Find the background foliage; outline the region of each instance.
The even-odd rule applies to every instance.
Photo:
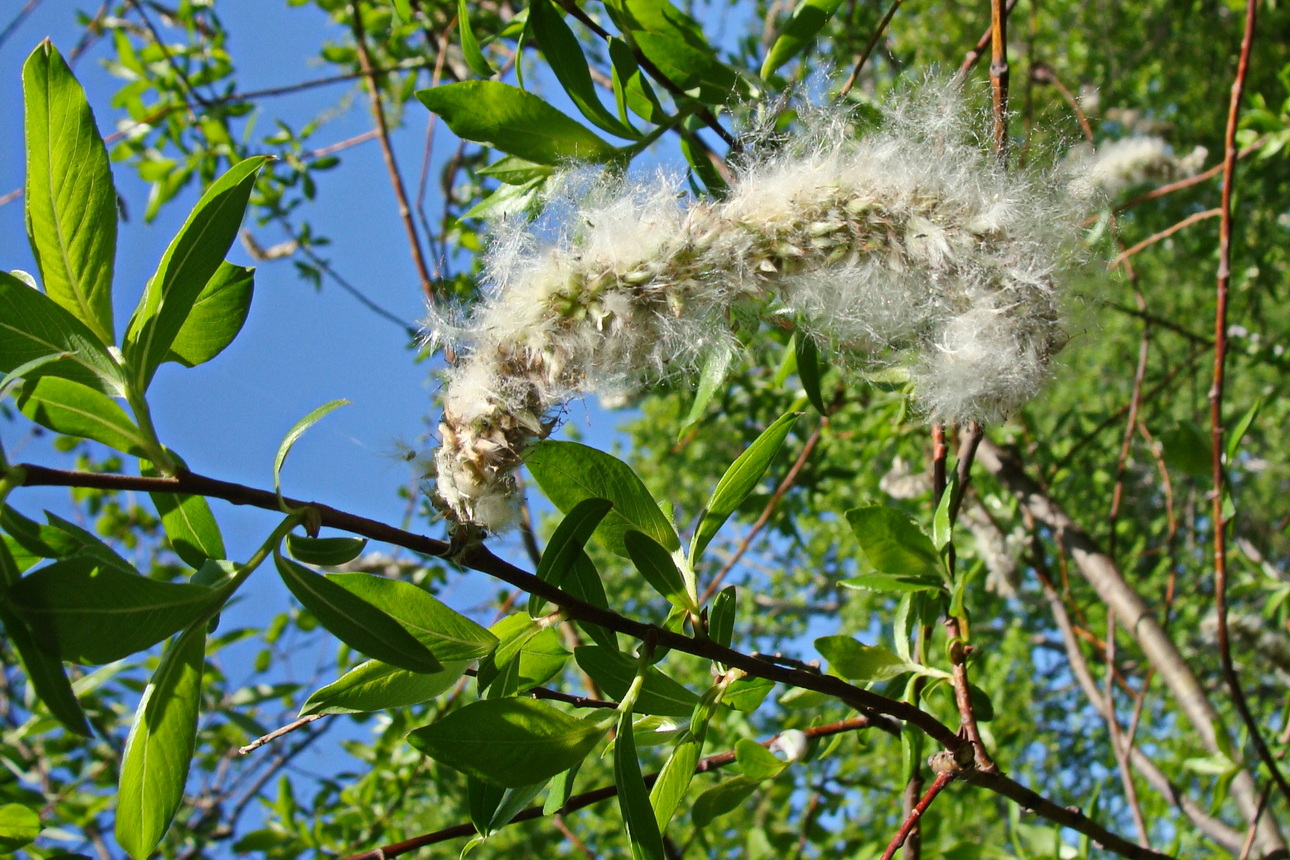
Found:
[[[224,260],[240,228],[285,230],[283,244],[247,242],[257,266],[288,258],[305,284],[357,292],[373,314],[387,314],[361,271],[339,271],[329,255],[352,237],[319,233],[315,212],[349,204],[324,190],[359,141],[329,138],[330,111],[303,125],[277,119],[277,98],[340,77],[351,87],[335,104],[368,108],[397,224],[377,253],[406,257],[406,289],[433,301],[473,301],[487,218],[520,215],[566,159],[686,167],[694,194],[720,196],[752,106],[802,91],[870,106],[899,82],[965,64],[968,96],[988,103],[989,4],[765,3],[294,2],[258,23],[284,29],[310,10],[331,21],[314,71],[280,69],[282,92],[241,90],[235,14],[214,3],[109,3],[81,14],[82,42],[57,46],[84,78],[111,75],[115,96],[83,107],[71,70],[43,43],[25,65],[27,187],[3,205],[28,207],[38,295],[17,275],[0,275],[5,440],[25,439],[35,422],[60,434],[35,463],[3,465],[3,657],[0,840],[25,856],[300,856],[399,853],[442,841],[488,856],[881,856],[937,773],[951,774],[903,850],[910,857],[1096,856],[1094,824],[1171,856],[1282,856],[1286,795],[1260,758],[1280,760],[1287,742],[1287,462],[1277,429],[1285,424],[1289,64],[1282,4],[1261,4],[1236,138],[1230,304],[1215,326],[1224,136],[1247,10],[1235,2],[1019,3],[1010,11],[1008,153],[1014,165],[1064,152],[1086,132],[1095,145],[1155,134],[1177,154],[1208,150],[1196,175],[1141,175],[1086,224],[1089,264],[1070,283],[1067,344],[1048,392],[1006,423],[989,427],[973,462],[973,429],[949,429],[949,461],[896,382],[841,375],[774,326],[746,332],[747,350],[716,385],[639,391],[615,445],[643,485],[616,479],[583,499],[533,467],[535,520],[516,534],[481,549],[418,537],[444,530],[412,480],[405,527],[360,520],[339,485],[309,506],[279,492],[279,468],[297,438],[336,404],[318,408],[286,437],[276,467],[243,486],[191,473],[152,426],[148,390],[159,364],[217,362],[251,306],[253,272]],[[664,509],[635,523],[662,543],[688,544],[725,470],[753,445],[749,489],[695,565],[692,592],[648,544],[588,540],[612,495],[616,511]],[[118,205],[114,183],[146,183],[145,222],[195,203],[146,291],[111,279]],[[228,552],[207,496],[281,512],[247,551]],[[283,583],[254,593],[276,611],[265,628],[221,623],[220,609],[244,577],[273,578]],[[987,757],[928,769],[970,710]],[[939,575],[947,513],[934,499],[959,464],[966,476],[944,585]],[[568,442],[540,449],[546,463],[602,476],[618,466]],[[1226,356],[1218,454],[1210,441],[1214,350]],[[38,485],[72,486],[61,519],[26,501]],[[1215,562],[1215,459],[1223,476],[1228,546]],[[459,600],[464,567],[488,574],[487,607]],[[305,684],[290,661],[311,646],[327,658]],[[1243,720],[1222,667],[1228,654],[1249,704]],[[994,779],[989,763],[1050,801],[1049,808]],[[327,749],[325,773],[296,766],[309,749]],[[21,25],[26,5],[0,39],[37,42]],[[423,139],[423,170],[397,157]],[[314,573],[338,564],[382,579]],[[874,547],[889,533],[903,551],[886,558]],[[669,804],[678,809],[661,836],[653,820]],[[566,602],[527,569],[582,599]],[[641,775],[669,773],[651,796]],[[287,724],[293,731],[242,751]],[[778,428],[782,444],[753,444]],[[4,151],[23,151],[13,128]]]

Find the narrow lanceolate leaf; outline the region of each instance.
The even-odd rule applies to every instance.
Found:
[[[195,568],[201,568],[207,561],[225,559],[226,553],[221,532],[207,501],[202,496],[152,492],[150,496],[159,513],[163,527],[174,551],[186,563]],[[141,465],[141,473],[147,476],[156,476],[160,474],[145,460]]]
[[[826,407],[822,396],[819,350],[814,339],[805,332],[799,330],[794,338],[794,346],[798,377],[810,403],[822,415],[826,413]]]
[[[623,537],[625,547],[637,570],[655,590],[676,607],[698,613],[697,600],[687,591],[684,579],[670,553],[651,537],[639,531],[629,530]]]
[[[695,801],[691,813],[695,826],[700,829],[706,828],[715,818],[733,811],[741,805],[758,788],[759,780],[740,775],[724,781],[702,792]]]
[[[160,841],[183,799],[185,784],[195,744],[206,645],[205,626],[200,625],[188,630],[170,645],[143,695],[126,743],[120,778],[115,833],[117,841],[135,860],[146,858]]]
[[[71,731],[85,737],[92,737],[92,732],[72,688],[61,659],[38,646],[21,620],[4,606],[0,605],[0,623],[9,642],[17,652],[30,683],[41,701],[55,718]]]
[[[550,778],[579,762],[589,754],[605,733],[605,725],[576,718],[543,703],[528,699],[505,698],[479,701],[451,713],[434,723],[413,731],[408,737],[412,745],[436,761],[481,779],[508,787],[521,787]]]
[[[25,198],[28,235],[47,295],[88,327],[103,345],[114,342],[111,292],[117,233],[116,197],[106,149],[83,90],[59,53],[47,39],[34,50],[23,67],[27,169]]]
[[[348,400],[338,399],[329,402],[313,410],[297,422],[288,432],[282,441],[275,456],[274,467],[274,483],[275,491],[281,496],[280,483],[280,473],[286,458],[296,442],[312,425],[335,409],[350,403]]]
[[[493,76],[495,72],[490,65],[481,50],[472,28],[469,15],[469,4],[464,0],[458,0],[458,29],[464,57],[470,69],[482,77],[487,78]]]
[[[683,734],[664,766],[651,791],[650,799],[659,829],[665,831],[685,795],[695,774],[695,769],[701,755],[708,726],[722,697],[724,686],[719,683],[709,688],[696,706],[691,716],[688,730]]]
[[[387,614],[443,661],[471,660],[489,654],[497,646],[498,638],[486,629],[442,603],[428,592],[412,583],[364,573],[326,574],[328,580]]]
[[[765,58],[759,74],[765,78],[808,47],[841,4],[841,0],[801,0],[790,18],[781,29]]]
[[[287,535],[286,541],[287,549],[292,557],[304,563],[326,566],[333,566],[345,564],[355,559],[361,554],[367,543],[367,539],[347,537],[309,538],[292,533]]]
[[[220,263],[219,267],[203,288],[176,334],[164,359],[190,367],[209,361],[220,353],[234,340],[247,319],[254,291],[254,269],[225,262]]]
[[[756,487],[801,412],[790,412],[780,417],[757,438],[734,462],[719,481],[700,519],[692,540],[689,557],[692,563],[699,557],[725,521]]]
[[[536,573],[539,579],[560,587],[566,576],[573,572],[588,540],[612,507],[612,501],[600,498],[588,498],[577,503],[556,528],[540,559]],[[536,595],[531,595],[529,603],[530,615],[536,616],[545,602]]]
[[[817,650],[827,659],[833,672],[844,678],[859,683],[865,683],[888,680],[910,671],[921,672],[923,667],[909,663],[891,650],[877,646],[867,646],[848,636],[835,635],[820,638],[815,641]]]
[[[52,375],[75,381],[113,395],[122,395],[125,390],[124,373],[108,352],[101,339],[82,322],[50,298],[12,275],[0,271],[0,372],[7,373],[20,366],[51,355],[66,354],[64,358],[40,365],[29,373],[30,377]]]
[[[669,551],[675,551],[681,545],[678,536],[640,479],[625,463],[608,454],[578,443],[547,440],[535,446],[526,459],[526,464],[545,494],[562,512],[569,513],[578,502],[588,498],[609,499],[614,505],[594,533],[595,538],[607,549],[621,556],[628,556],[622,535],[633,529],[647,534]]]
[[[893,508],[880,505],[867,505],[847,512],[846,516],[868,560],[878,572],[901,577],[920,577],[927,574],[945,574],[940,557],[933,543],[906,514]]]
[[[620,714],[614,749],[614,769],[618,800],[632,854],[633,860],[662,860],[666,856],[661,834],[652,809],[637,756],[632,723],[632,712],[628,710]]]
[[[315,616],[320,624],[338,638],[364,655],[413,672],[434,673],[442,671],[444,667],[429,650],[388,614],[325,577],[275,552],[274,559],[281,578],[295,597]]]
[[[441,117],[457,136],[539,164],[554,165],[570,160],[602,162],[615,157],[617,150],[588,129],[536,96],[518,88],[497,81],[465,81],[418,91],[415,96],[430,110]]]
[[[147,441],[142,432],[117,401],[94,388],[57,376],[45,376],[33,379],[26,383],[18,400],[19,409],[31,420],[58,433],[94,440],[116,450],[136,456],[146,456]]]
[[[549,0],[536,0],[529,5],[528,25],[541,51],[566,93],[586,119],[611,134],[628,139],[639,139],[640,135],[622,122],[604,107],[597,94],[590,72],[590,66],[575,35],[563,19],[561,11]]]
[[[314,692],[302,707],[300,715],[356,713],[378,711],[417,704],[430,700],[451,688],[463,675],[471,661],[445,661],[443,671],[431,674],[409,672],[374,660],[368,660],[351,669],[338,679]]]
[[[732,352],[725,350],[718,350],[708,356],[701,371],[694,399],[681,431],[683,435],[690,427],[701,419],[707,407],[725,379],[731,362]]]
[[[125,337],[124,350],[138,389],[146,389],[159,365],[166,359],[200,295],[217,272],[239,229],[257,173],[268,159],[257,156],[238,162],[207,189],[164,254],[156,272],[149,281],[131,320]]]
[[[84,664],[104,664],[120,659],[147,648],[202,619],[229,597],[227,592],[198,585],[166,583],[131,573],[95,558],[73,557],[49,565],[23,578],[4,595],[4,603],[28,625],[39,645],[67,660]]]

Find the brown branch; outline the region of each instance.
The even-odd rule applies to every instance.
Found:
[[[1116,622],[1114,611],[1109,609],[1107,621],[1108,627],[1106,657],[1107,669],[1105,687],[1103,695],[1110,738],[1125,794],[1125,798],[1139,836],[1139,845],[1150,847],[1149,833],[1134,782],[1129,757],[1129,745],[1124,738],[1115,709],[1114,689],[1115,666]]]
[[[918,802],[911,809],[901,827],[891,841],[882,855],[881,860],[892,860],[897,850],[913,835],[918,832],[918,825],[923,815],[937,796],[955,777],[955,773],[951,770],[944,770],[939,772],[927,791]]]
[[[1227,744],[1221,717],[1210,701],[1205,689],[1139,593],[1129,584],[1115,563],[1079,525],[1027,475],[1016,457],[986,440],[978,451],[978,461],[1007,490],[1013,494],[1028,514],[1060,534],[1078,569],[1106,605],[1115,611],[1166,685],[1203,746],[1211,754],[1221,753]],[[1241,770],[1232,779],[1231,792],[1247,821],[1254,820],[1257,805],[1253,780],[1248,771]],[[1276,824],[1264,817],[1260,840],[1266,850],[1285,850],[1285,843]]]
[[[1220,665],[1234,704],[1246,727],[1256,751],[1285,799],[1290,801],[1290,787],[1267,743],[1247,701],[1233,663],[1228,625],[1227,590],[1227,519],[1224,512],[1225,465],[1224,460],[1223,394],[1225,389],[1232,222],[1231,206],[1237,150],[1235,141],[1243,92],[1247,75],[1257,17],[1257,0],[1247,0],[1244,31],[1236,75],[1232,85],[1226,131],[1222,189],[1215,319],[1213,383],[1209,393],[1212,448],[1212,527],[1214,538],[1215,589],[1215,608]]]
[[[987,47],[992,45],[994,28],[992,23],[985,31],[978,41],[974,49],[967,54],[956,75],[956,80],[961,81],[966,77],[967,73],[973,69],[984,54]],[[1016,6],[1017,0],[1008,0],[1004,16],[1010,15]]]
[[[421,281],[421,288],[427,299],[433,301],[435,297],[434,282],[429,273],[402,179],[390,141],[389,130],[382,103],[380,87],[366,42],[361,7],[356,1],[351,6],[351,27],[365,84],[369,95],[373,117],[379,130],[382,154],[397,203],[399,215],[407,235],[414,264]]]
[[[237,755],[245,755],[267,744],[330,714],[319,713],[305,716],[298,719],[260,737],[248,744],[241,747],[237,750]]]
[[[1226,162],[1222,162],[1196,175],[1157,187],[1115,207],[1113,211],[1118,213],[1137,206],[1143,203],[1201,183],[1223,172]],[[1238,152],[1236,158],[1240,160],[1261,149],[1271,138],[1267,135],[1263,135]]]
[[[993,127],[993,146],[995,154],[1000,163],[1005,163],[1007,155],[1007,115],[1010,74],[1007,56],[1007,24],[1008,12],[1005,8],[1004,0],[991,0],[991,64],[989,69],[992,95]]]

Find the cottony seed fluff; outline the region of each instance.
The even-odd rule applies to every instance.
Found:
[[[452,520],[496,531],[514,515],[514,471],[527,448],[552,430],[552,412],[580,392],[612,393],[694,368],[710,353],[736,349],[731,319],[786,314],[839,365],[860,368],[896,363],[908,369],[919,408],[930,420],[947,423],[993,420],[1012,412],[1036,394],[1046,379],[1050,357],[1065,340],[1058,322],[1058,274],[1070,259],[1077,217],[1057,176],[1006,172],[980,144],[957,89],[927,86],[889,101],[881,128],[856,139],[848,115],[819,108],[791,138],[754,143],[723,202],[687,199],[677,178],[659,174],[641,182],[573,170],[556,180],[538,220],[504,223],[487,253],[484,300],[464,323],[433,317],[427,325],[435,342],[454,345],[459,359],[447,374],[440,448],[436,454],[437,502]]]

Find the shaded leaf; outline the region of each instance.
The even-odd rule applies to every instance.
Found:
[[[7,640],[17,653],[26,674],[38,698],[58,721],[73,733],[86,737],[92,737],[93,733],[71,685],[61,659],[38,646],[21,620],[0,604],[0,623],[3,627]]]
[[[365,573],[327,573],[326,578],[390,616],[415,638],[434,652],[437,658],[447,661],[471,660],[491,653],[498,643],[497,637],[478,624],[447,606],[424,589],[408,582]]]
[[[226,552],[221,532],[208,503],[204,497],[195,495],[155,492],[150,492],[150,496],[158,511],[164,529],[174,551],[187,564],[199,569],[208,561],[225,559]],[[159,474],[152,465],[145,462],[140,464],[143,475],[155,476]]]
[[[614,772],[619,806],[623,817],[627,838],[634,860],[662,860],[666,856],[661,834],[650,801],[637,756],[632,723],[632,712],[628,709],[620,714],[614,747]]]
[[[492,626],[491,631],[499,640],[497,648],[479,662],[477,676],[479,690],[490,698],[501,698],[529,689],[548,680],[561,670],[569,655],[560,642],[560,638],[553,628],[534,621],[525,613],[518,613],[501,620]]]
[[[678,435],[682,435],[702,418],[708,405],[726,378],[733,354],[727,350],[718,350],[709,354],[701,370],[693,403]]]
[[[429,650],[386,613],[323,576],[275,552],[274,559],[281,578],[295,597],[316,617],[320,624],[338,638],[364,655],[410,671],[429,673],[441,672],[443,667]]]
[[[688,591],[683,577],[670,553],[651,537],[639,531],[629,530],[623,536],[624,545],[637,570],[654,589],[676,607],[698,613],[697,601]]]
[[[475,702],[449,714],[433,724],[415,730],[407,737],[412,745],[436,761],[481,779],[508,787],[522,787],[552,777],[581,761],[596,745],[605,733],[605,725],[572,717],[550,706],[529,699],[503,698]]]
[[[345,564],[360,556],[368,541],[362,538],[346,537],[312,538],[289,533],[286,539],[287,548],[292,557],[304,563],[331,566]]]
[[[724,781],[715,786],[704,791],[695,800],[691,814],[695,826],[701,829],[706,828],[715,818],[733,811],[744,803],[756,790],[760,781],[746,776],[740,775]]]
[[[93,557],[75,557],[55,562],[24,577],[5,594],[4,601],[30,628],[38,644],[65,660],[86,664],[106,664],[147,648],[204,618],[227,599],[228,592],[197,585],[166,583],[124,571]]]
[[[570,99],[586,119],[605,131],[620,137],[635,140],[641,136],[610,113],[601,103],[591,76],[590,65],[575,35],[563,19],[562,12],[549,0],[533,0],[529,6],[529,27],[546,61]]]
[[[117,798],[115,833],[117,841],[131,856],[139,860],[148,856],[160,841],[182,801],[190,762],[194,751],[206,646],[205,629],[199,626],[188,630],[169,646],[145,691],[136,712],[124,752]]]
[[[588,498],[576,503],[556,528],[542,553],[536,572],[538,578],[559,588],[566,575],[571,573],[580,556],[585,554],[583,548],[595,530],[612,508],[612,502],[602,498]],[[535,617],[546,602],[536,595],[531,595],[529,601],[529,613]]]
[[[794,338],[794,343],[797,374],[809,401],[820,415],[826,414],[826,409],[821,390],[821,373],[819,351],[814,338],[799,330]]]
[[[811,45],[819,32],[841,5],[841,0],[800,0],[790,19],[782,27],[767,53],[759,73],[761,77],[765,78]]]
[[[637,673],[635,662],[619,652],[596,646],[582,646],[575,649],[574,656],[577,663],[605,694],[618,702],[625,696]],[[699,701],[699,696],[654,667],[648,667],[633,710],[638,713],[689,718]]]

